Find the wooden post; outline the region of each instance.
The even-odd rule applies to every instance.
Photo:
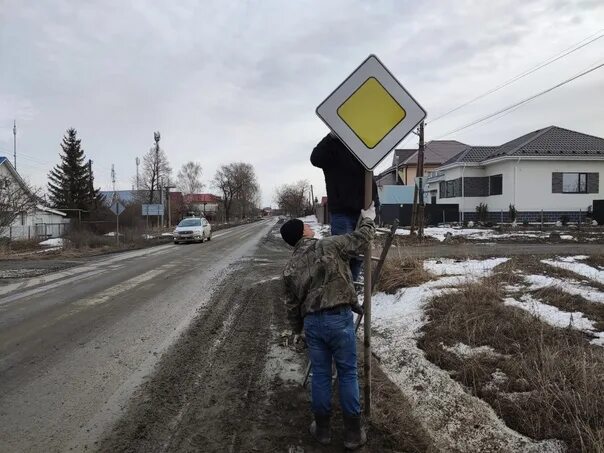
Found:
[[[410,231],[410,235],[413,235],[415,232],[417,221],[416,223],[417,213],[418,191],[417,184],[416,186],[414,181],[414,196],[412,208],[411,219]]]
[[[372,246],[371,242],[367,246],[364,255],[364,302],[363,306],[364,310],[364,375],[365,379],[364,386],[364,412],[366,417],[369,418],[371,414],[371,318],[372,275]],[[373,172],[366,170],[365,175],[365,192],[364,203],[365,207],[369,207],[372,201],[373,195]]]

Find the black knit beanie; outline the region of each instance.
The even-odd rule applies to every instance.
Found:
[[[304,224],[300,219],[291,219],[286,222],[281,226],[280,231],[282,237],[285,242],[294,247],[303,236]]]

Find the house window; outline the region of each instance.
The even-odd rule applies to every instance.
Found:
[[[446,194],[447,198],[451,198],[455,196],[454,191],[454,181],[452,180],[446,182]]]
[[[562,173],[562,193],[587,193],[587,173]]]
[[[489,177],[489,195],[501,195],[502,193],[502,187],[503,183],[502,179],[502,175],[494,175]]]
[[[439,184],[439,195],[441,199],[444,198],[462,197],[461,178],[447,181],[441,181]]]

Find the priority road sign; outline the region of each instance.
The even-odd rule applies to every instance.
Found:
[[[125,209],[124,205],[118,201],[114,201],[111,205],[110,208],[113,213],[117,216],[119,216]]]
[[[316,113],[325,123],[343,142],[368,170],[375,168],[401,140],[411,132],[426,116],[426,112],[394,77],[375,55],[370,55],[346,80],[317,107]]]

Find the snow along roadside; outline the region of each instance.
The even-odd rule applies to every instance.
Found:
[[[413,410],[412,416],[420,422],[438,451],[481,451],[547,453],[565,452],[566,447],[562,442],[555,440],[535,441],[507,427],[487,403],[467,393],[460,384],[453,380],[448,373],[427,360],[417,345],[418,332],[424,323],[424,306],[431,298],[448,291],[455,291],[449,286],[480,279],[502,261],[497,260],[485,261],[479,266],[471,262],[452,270],[446,262],[447,271],[443,270],[444,274],[458,271],[460,267],[475,270],[475,274],[468,273],[463,276],[447,276],[435,281],[428,282],[414,288],[401,289],[395,296],[379,293],[374,296],[372,305],[374,354],[380,359],[380,365],[390,380],[396,384],[410,403]]]

